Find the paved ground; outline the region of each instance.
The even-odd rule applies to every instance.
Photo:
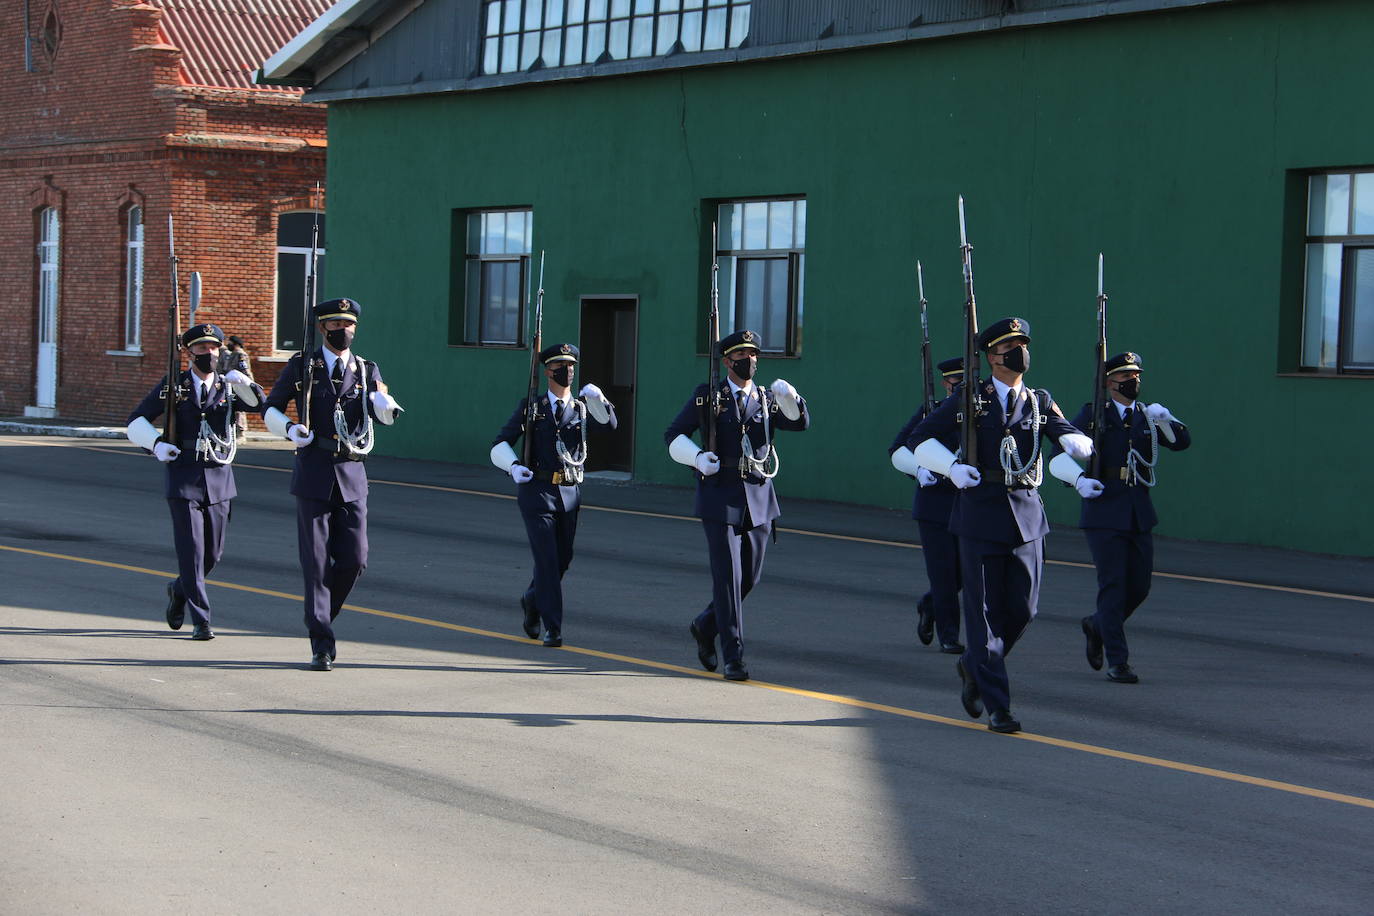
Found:
[[[196,644],[161,623],[163,583],[174,566],[158,466],[121,443],[0,435],[0,837],[0,912],[514,912],[1367,913],[1374,895],[1374,753],[1371,749],[1374,562],[1164,542],[1155,593],[1130,630],[1140,686],[1111,685],[1085,666],[1077,623],[1094,590],[1077,532],[1053,536],[1040,617],[1011,658],[1015,707],[1028,732],[998,737],[962,716],[951,659],[915,644],[913,596],[925,587],[911,522],[894,512],[786,500],[783,532],[747,611],[747,649],[756,682],[735,686],[698,671],[685,624],[708,595],[704,543],[685,490],[590,484],[570,577],[565,650],[548,650],[520,637],[517,597],[530,565],[510,488],[492,470],[376,458],[371,508],[372,564],[340,622],[340,666],[330,674],[307,672],[286,451],[260,447],[243,450],[227,559],[212,577],[218,640]]]

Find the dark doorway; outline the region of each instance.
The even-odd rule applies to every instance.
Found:
[[[637,340],[637,296],[588,296],[581,299],[580,379],[582,383],[597,384],[616,408],[618,427],[615,431],[593,423],[589,431],[589,455],[586,466],[587,471],[612,471],[633,473],[633,458]]]

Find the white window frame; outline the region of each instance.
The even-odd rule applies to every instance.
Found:
[[[142,206],[134,205],[127,209],[125,219],[125,307],[124,350],[131,353],[141,352],[141,330],[144,276],[144,231],[143,210]]]
[[[279,321],[280,261],[282,255],[299,256],[304,259],[302,298],[302,303],[308,301],[310,294],[310,263],[311,247],[285,246],[278,244],[275,248],[274,260],[273,291],[272,339],[274,352],[279,355],[295,352],[297,348],[280,349],[281,338],[278,333]],[[319,214],[322,222],[327,215],[324,210],[291,210],[278,214],[277,234],[280,239],[280,221],[283,216],[299,214]],[[315,250],[317,273],[322,273],[327,249],[322,246]]]

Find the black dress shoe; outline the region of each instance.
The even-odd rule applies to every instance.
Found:
[[[965,650],[965,646],[957,642],[946,642],[942,641],[940,644],[940,651],[945,654],[951,654],[962,655]]]
[[[313,655],[310,665],[310,670],[319,671],[332,671],[333,663],[328,653],[318,653]]]
[[[206,641],[214,639],[216,636],[208,624],[195,624],[191,638],[194,640]]]
[[[981,716],[983,709],[980,693],[975,680],[969,676],[960,660],[956,664],[956,670],[962,682],[961,701],[966,712],[970,717],[976,719]]]
[[[988,728],[992,731],[1007,734],[1015,733],[1021,731],[1021,723],[1017,720],[1006,710],[994,710],[990,712]]]
[[[696,642],[699,661],[705,670],[713,672],[717,669],[718,661],[713,639],[706,639],[694,621],[689,626],[689,631]]]
[[[544,647],[561,647],[563,643],[560,631],[549,630],[544,633],[542,643]]]
[[[1123,663],[1123,664],[1111,666],[1108,670],[1107,675],[1108,679],[1114,682],[1135,684],[1139,682],[1139,677],[1133,670],[1129,664]]]
[[[1082,630],[1086,638],[1085,652],[1088,663],[1093,670],[1100,670],[1103,666],[1103,643],[1100,633],[1094,625],[1091,617],[1083,617],[1081,621]]]
[[[935,617],[933,607],[933,599],[930,593],[926,593],[919,599],[917,608],[918,614],[917,635],[922,645],[930,645],[934,637]]]
[[[723,675],[726,680],[737,681],[747,681],[750,676],[749,672],[742,661],[737,662],[727,662],[725,665]]]
[[[178,630],[183,626],[184,621],[186,600],[184,596],[180,595],[176,588],[176,580],[169,582],[166,588],[169,600],[166,610],[166,621],[171,629]]]
[[[529,639],[540,639],[540,619],[538,610],[526,596],[522,595],[520,604],[524,614],[523,629]]]

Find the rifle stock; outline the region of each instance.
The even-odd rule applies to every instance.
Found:
[[[963,197],[959,195],[958,202],[961,259],[966,299],[964,309],[965,329],[964,376],[962,394],[961,462],[976,467],[978,462],[976,420],[981,404],[977,393],[979,368],[977,348],[978,326],[971,254],[972,246],[967,239]]]
[[[1107,297],[1104,291],[1103,274],[1103,256],[1100,252],[1098,265],[1097,320],[1097,335],[1094,358],[1094,379],[1091,421],[1092,428],[1093,452],[1089,462],[1089,475],[1092,479],[1101,480],[1101,444],[1107,397],[1105,366],[1107,357],[1106,316]]]
[[[526,468],[533,468],[533,431],[539,387],[538,357],[542,347],[542,311],[544,267],[544,252],[541,250],[541,258],[538,291],[535,297],[531,339],[531,358],[528,381],[525,424],[522,448],[522,462]]]
[[[707,323],[708,369],[706,411],[707,416],[705,429],[706,451],[715,453],[717,444],[717,421],[720,397],[720,356],[718,352],[720,337],[718,273],[718,224],[712,221],[712,255],[710,304]]]
[[[178,259],[175,248],[173,215],[168,213],[169,258],[171,289],[172,294],[168,312],[168,360],[164,392],[162,440],[174,446],[177,442],[176,416],[179,390],[180,356],[179,325],[179,290]]]

